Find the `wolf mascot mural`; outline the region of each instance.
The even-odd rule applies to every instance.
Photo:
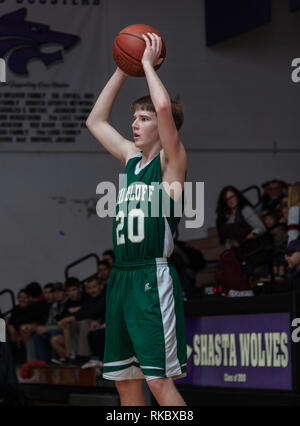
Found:
[[[0,17],[0,58],[6,58],[7,66],[13,73],[20,75],[28,75],[27,65],[30,60],[41,60],[47,67],[56,62],[64,60],[62,50],[58,50],[51,53],[45,53],[40,50],[43,46],[51,44],[61,44],[63,51],[68,50],[80,41],[80,37],[66,33],[58,32],[51,30],[49,26],[38,22],[26,21],[27,8],[23,8]]]

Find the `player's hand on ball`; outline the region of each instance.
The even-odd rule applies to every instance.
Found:
[[[146,45],[146,47],[141,61],[144,66],[147,63],[154,67],[159,64],[163,62],[163,58],[159,57],[161,56],[162,42],[161,38],[154,33],[147,32],[147,37],[144,33],[143,35]]]

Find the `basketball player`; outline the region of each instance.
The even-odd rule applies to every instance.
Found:
[[[115,381],[122,405],[147,405],[142,385],[142,379],[146,378],[149,387],[159,405],[171,405],[182,406],[186,404],[174,385],[173,379],[186,376],[186,346],[181,284],[174,268],[170,263],[169,258],[173,250],[173,235],[181,217],[165,217],[160,213],[159,217],[148,217],[140,205],[149,207],[155,196],[155,186],[153,182],[164,182],[159,191],[165,191],[170,202],[170,210],[183,201],[183,187],[185,179],[187,164],[186,152],[178,136],[178,130],[183,120],[182,108],[175,102],[171,101],[165,88],[153,67],[161,61],[160,57],[162,42],[160,37],[153,33],[143,35],[146,45],[142,62],[150,93],[150,97],[141,98],[132,105],[134,113],[132,126],[134,143],[122,137],[108,122],[114,101],[127,76],[118,67],[101,93],[88,118],[86,124],[90,131],[103,146],[124,165],[127,179],[125,187],[119,190],[113,227],[113,240],[116,259],[107,288],[106,336],[103,377]],[[137,201],[132,209],[130,205],[133,200]],[[168,186],[177,181],[173,189]]]

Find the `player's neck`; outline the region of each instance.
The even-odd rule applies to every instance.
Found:
[[[163,148],[160,146],[156,146],[149,150],[150,151],[144,150],[142,152],[142,158],[140,164],[140,166],[142,166],[156,157],[161,150]]]

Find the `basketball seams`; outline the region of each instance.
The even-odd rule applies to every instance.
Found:
[[[141,64],[141,61],[138,59],[134,57],[127,52],[120,46],[116,40],[115,41],[116,45],[120,50],[123,53],[130,58],[134,60],[139,64]]]
[[[144,39],[141,37],[137,35],[129,33],[119,33],[118,36],[122,35],[126,35],[131,36],[137,38],[142,41],[144,42]]]

